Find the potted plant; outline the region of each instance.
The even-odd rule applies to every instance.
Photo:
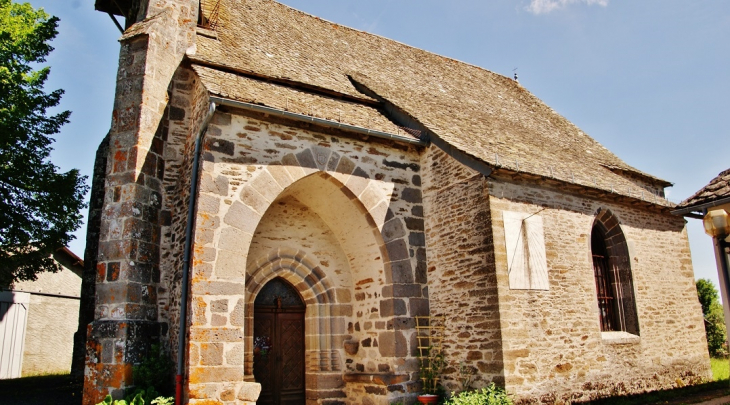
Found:
[[[424,356],[419,357],[420,377],[423,382],[423,389],[424,393],[418,396],[418,401],[424,404],[434,404],[438,402],[439,398],[439,381],[445,362],[443,353],[434,349],[433,347],[429,347]]]

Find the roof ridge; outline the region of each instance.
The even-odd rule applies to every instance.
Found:
[[[364,98],[371,95],[360,91],[349,78],[357,77],[359,82],[418,120],[425,127],[437,134],[448,144],[466,154],[499,166],[514,165],[519,172],[526,170],[580,184],[594,186],[632,196],[644,196],[645,190],[661,199],[667,182],[647,174],[625,162],[599,142],[513,79],[478,66],[365,31],[329,21],[273,0],[223,0],[216,38],[198,34],[196,54],[190,58],[230,72],[237,72],[294,88],[319,90],[333,97]]]
[[[448,56],[444,55],[421,48],[390,38],[374,33],[361,30],[328,20],[306,12],[293,7],[275,0],[257,0],[260,1],[269,1],[277,4],[283,7],[319,21],[325,22],[341,28],[379,38],[387,41],[396,43],[403,46],[453,61],[453,62],[469,66],[510,80],[514,80],[508,76],[498,73],[478,65],[467,62]],[[247,2],[252,0],[243,0]]]

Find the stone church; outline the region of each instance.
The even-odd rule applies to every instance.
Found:
[[[663,190],[672,184],[631,167],[511,79],[487,70],[311,16],[271,0],[96,0],[96,9],[125,19],[111,129],[98,151],[92,192],[79,342],[86,341],[84,403],[93,405],[109,393],[119,398],[133,386],[132,366],[142,360],[151,344],[159,341],[176,360],[181,404],[366,404],[413,403],[422,386],[419,373],[420,320],[438,328],[445,363],[440,380],[447,391],[463,389],[465,372],[474,388],[496,382],[522,403],[573,402],[695,383],[711,377],[701,310],[697,298],[684,219],[672,215]]]

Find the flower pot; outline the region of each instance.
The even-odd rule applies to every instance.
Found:
[[[420,395],[417,397],[418,401],[422,403],[423,404],[435,404],[437,403],[439,398],[438,395],[430,394],[423,394],[425,395]]]

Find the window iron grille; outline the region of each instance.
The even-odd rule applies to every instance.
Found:
[[[602,331],[615,331],[620,330],[616,316],[616,296],[614,286],[616,277],[610,272],[607,258],[600,255],[593,255],[593,262],[598,302],[600,322]]]

